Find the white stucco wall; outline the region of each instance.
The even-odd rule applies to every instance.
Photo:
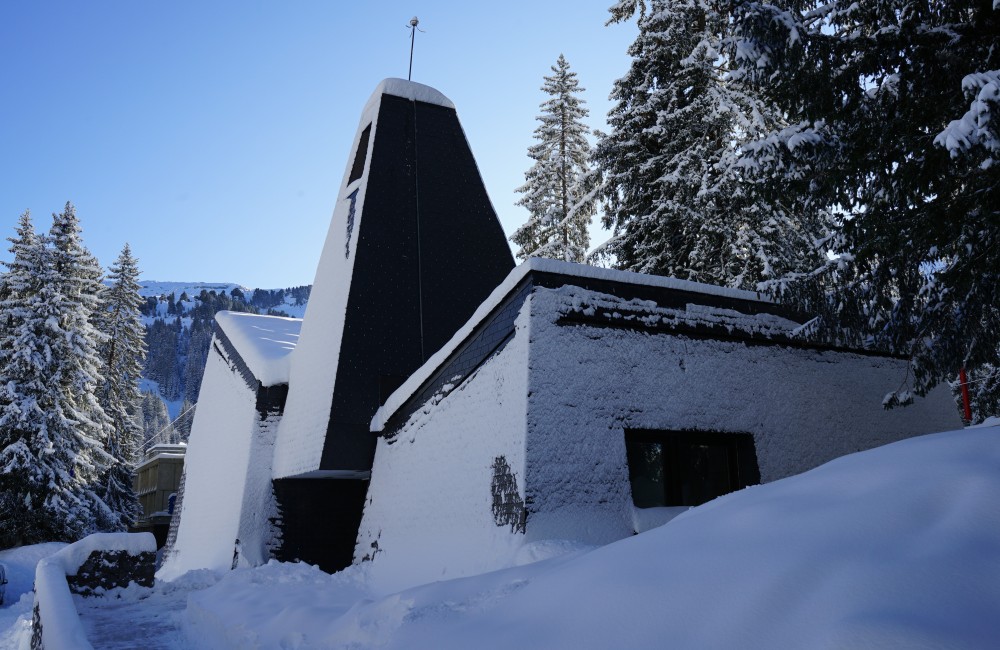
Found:
[[[907,373],[905,361],[841,352],[824,352],[773,345],[758,345],[607,327],[555,324],[559,316],[573,310],[589,310],[597,297],[605,308],[619,300],[570,286],[555,290],[537,288],[521,309],[511,343],[448,394],[432,399],[411,417],[391,444],[380,438],[355,559],[374,554],[370,570],[387,589],[508,566],[559,539],[587,545],[604,544],[633,534],[636,525],[625,450],[624,429],[709,430],[752,433],[762,480],[768,482],[804,471],[837,457],[922,433],[956,428],[961,424],[946,389],[937,390],[909,407],[887,411],[880,404],[885,393],[897,389]],[[491,464],[499,454],[507,457],[528,510],[525,535],[496,525],[491,510]],[[737,312],[692,306],[668,317],[776,332],[796,324],[766,314],[745,318]],[[658,310],[651,302],[622,301],[622,315],[630,308]]]
[[[247,470],[251,460],[251,442],[256,431],[259,416],[255,408],[255,394],[219,351],[213,337],[185,459],[185,494],[178,515],[180,519],[174,549],[157,575],[162,579],[171,579],[195,568],[229,569],[232,562],[234,543],[240,532],[240,522],[247,485]]]
[[[957,428],[961,423],[946,388],[940,388],[908,407],[885,411],[881,404],[884,394],[898,388],[906,375],[906,361],[841,352],[825,352],[642,332],[613,328],[554,324],[558,314],[586,307],[591,293],[571,286],[556,290],[537,289],[530,300],[532,340],[530,356],[526,482],[530,508],[526,539],[568,538],[600,544],[632,533],[631,500],[624,440],[625,428],[674,430],[697,429],[753,433],[762,483],[808,470],[836,457],[919,434]]]
[[[498,526],[493,517],[491,489],[495,459],[504,457],[516,480],[519,499],[524,500],[524,448],[527,368],[527,312],[523,312],[516,323],[516,336],[498,353],[436,403],[414,413],[390,445],[384,438],[378,440],[370,487],[355,553],[355,561],[370,555],[374,582],[387,590],[443,579],[476,574],[509,565],[524,541],[524,535],[508,525]]]

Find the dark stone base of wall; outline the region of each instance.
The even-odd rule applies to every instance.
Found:
[[[126,587],[131,581],[145,587],[152,587],[154,582],[155,562],[155,553],[145,552],[132,556],[126,551],[94,551],[88,558],[74,576],[67,576],[67,581],[71,592],[85,596],[91,596],[97,593],[119,587]]]
[[[42,631],[42,623],[40,618],[39,607],[36,601],[33,608],[32,625],[32,634],[30,642],[30,646],[31,650],[43,650]]]

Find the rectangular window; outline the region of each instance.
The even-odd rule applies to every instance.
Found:
[[[362,176],[366,159],[367,151],[371,128],[371,124],[366,126],[361,135],[352,166],[348,182],[349,185]]]
[[[704,431],[625,430],[627,459],[634,506],[641,508],[680,506],[696,506],[723,495],[759,483],[760,478],[752,434]]]

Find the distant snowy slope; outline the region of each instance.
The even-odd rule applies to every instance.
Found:
[[[189,310],[196,305],[195,299],[203,291],[222,293],[232,296],[234,289],[239,289],[249,302],[253,302],[255,296],[258,292],[274,294],[281,294],[276,304],[268,304],[268,308],[284,313],[293,318],[303,318],[308,298],[303,298],[299,295],[293,295],[289,289],[266,289],[258,288],[252,289],[236,283],[189,282],[171,281],[141,280],[139,294],[145,298],[161,298],[165,301],[172,293],[178,300],[185,292],[190,299],[183,305]],[[157,311],[158,316],[163,317],[168,316],[165,303]],[[262,314],[267,309],[261,309]]]
[[[995,648],[1000,635],[1000,444],[1000,426],[922,436],[836,460],[804,474],[734,493],[690,510],[662,527],[604,547],[468,578],[433,583],[390,595],[374,593],[364,564],[330,576],[306,565],[273,563],[257,569],[227,572],[217,585],[189,597],[186,618],[191,641],[199,647],[426,648],[724,648]],[[560,547],[557,541],[537,545],[541,557]]]
[[[185,292],[192,296],[197,296],[202,290],[219,292],[225,291],[231,295],[233,288],[238,288],[243,292],[249,291],[246,287],[232,283],[184,282],[146,280],[139,281],[141,288],[139,292],[143,297],[154,297],[167,296],[173,293],[178,296]]]

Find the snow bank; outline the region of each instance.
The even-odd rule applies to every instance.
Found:
[[[197,647],[434,648],[763,648],[947,647],[992,649],[1000,633],[996,609],[1000,599],[1000,472],[1000,426],[930,435],[847,456],[801,475],[734,493],[692,509],[660,528],[587,552],[574,551],[545,561],[466,578],[433,583],[388,595],[372,589],[366,567],[352,567],[331,577],[304,565],[272,564],[256,570],[229,572],[217,585],[191,597],[188,608],[189,638]]]
[[[542,647],[730,647],[753,648],[806,647],[933,647],[992,648],[1000,634],[1000,622],[994,614],[1000,599],[1000,549],[995,536],[1000,527],[1000,449],[995,442],[1000,429],[954,432],[909,440],[837,460],[801,476],[739,492],[694,509],[654,531],[602,548],[541,576],[491,612],[468,620],[465,629],[490,627],[477,648]],[[434,637],[438,647],[459,647],[470,639],[451,625]],[[408,632],[405,642],[419,648],[423,636]]]
[[[219,326],[233,344],[252,373],[265,387],[288,383],[290,353],[295,349],[302,323],[301,319],[257,315],[227,311],[219,311],[215,317]]]
[[[346,628],[343,616],[359,603],[370,601],[372,595],[364,582],[364,574],[353,567],[332,576],[306,563],[283,564],[272,561],[266,565],[252,570],[239,569],[225,574],[216,586],[190,595],[183,625],[189,638],[198,642],[196,647],[214,650],[256,648],[310,648],[335,647],[320,642],[330,636],[329,628],[340,629]],[[341,647],[351,647],[345,643],[337,643]]]
[[[28,643],[31,633],[32,608],[34,600],[33,585],[37,565],[39,561],[55,553],[67,544],[60,542],[49,542],[4,550],[0,551],[0,564],[5,565],[8,582],[3,604],[0,608],[0,650],[19,650]]]
[[[89,642],[79,618],[66,578],[66,573],[61,561],[47,558],[39,562],[35,576],[35,606],[42,625],[45,647],[54,650],[92,650],[93,646]]]

